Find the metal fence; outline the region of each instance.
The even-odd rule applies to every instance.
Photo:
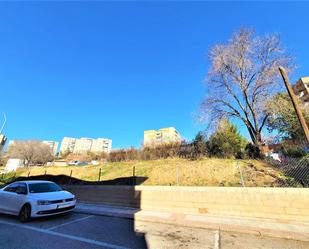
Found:
[[[270,167],[262,169],[255,167],[254,161],[248,160],[238,160],[233,165],[228,167],[234,175],[233,179],[225,182],[225,179],[217,180],[225,167],[221,167],[218,171],[213,167],[213,171],[200,171],[202,167],[184,165],[177,163],[171,166],[172,169],[169,173],[161,172],[167,180],[151,184],[178,186],[215,186],[266,187],[309,187],[309,155],[300,159],[292,158],[285,158],[280,161],[269,158],[265,158],[263,162],[272,166],[272,170]],[[148,176],[144,171],[144,169],[140,170],[139,166],[132,165],[131,170],[123,174],[119,174],[114,178],[104,177],[104,167],[86,168],[88,169],[80,172],[79,168],[73,169],[61,169],[56,175],[53,171],[54,167],[42,167],[40,170],[31,168],[27,169],[21,174],[14,172],[0,172],[0,186],[9,182],[22,178],[33,178],[38,177],[47,180],[53,180],[57,181],[61,184],[89,184],[134,185],[142,184],[147,180]],[[273,181],[266,181],[267,177],[275,180]],[[204,167],[208,167],[206,163]],[[276,172],[272,171],[276,168]]]
[[[280,161],[272,159],[273,158],[265,158],[265,162],[280,170],[284,175],[288,177],[287,181],[282,182],[283,187],[294,187],[296,186],[309,187],[309,155],[306,156],[302,158],[285,158]]]
[[[23,170],[18,172],[14,171],[8,172],[4,171],[0,171],[0,187],[7,184],[17,180],[47,180],[54,181],[60,184],[72,184],[85,185],[89,184],[116,185],[137,185],[142,183],[145,179],[144,177],[136,176],[135,171],[135,166],[132,166],[132,170],[125,175],[119,175],[119,177],[112,179],[106,179],[103,181],[102,177],[104,174],[102,167],[88,168],[80,173],[81,168],[76,167],[75,169],[67,168],[69,169],[58,169],[56,174],[53,167],[47,167],[41,166],[34,169],[31,167],[27,168],[23,168]]]

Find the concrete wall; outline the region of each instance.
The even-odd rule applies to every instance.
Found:
[[[83,186],[71,185],[66,187],[66,189],[76,194],[80,202],[105,204],[139,208],[145,210],[171,211],[176,213],[222,215],[252,217],[309,222],[309,189],[301,188],[258,188],[224,187],[177,187],[155,186]]]

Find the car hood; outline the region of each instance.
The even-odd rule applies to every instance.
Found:
[[[72,198],[75,196],[69,192],[65,191],[58,191],[56,192],[38,193],[30,193],[30,195],[33,199],[40,200],[46,200],[50,201],[59,200],[65,199]]]

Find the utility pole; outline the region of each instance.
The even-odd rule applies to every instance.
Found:
[[[3,130],[6,124],[6,116],[4,112],[3,111],[4,121],[0,129],[0,152],[1,152],[5,144],[7,139],[5,135],[3,134],[2,133]]]
[[[0,134],[2,134],[2,132],[6,124],[6,115],[3,111],[4,121],[2,125],[0,130]]]
[[[284,68],[283,67],[279,67],[279,70],[280,72],[286,87],[289,95],[292,101],[293,106],[295,110],[300,123],[303,130],[305,134],[307,141],[308,145],[309,143],[309,132],[307,124],[302,112],[300,108],[298,100],[292,88],[290,83],[286,72]]]

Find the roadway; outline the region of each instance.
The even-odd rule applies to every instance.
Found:
[[[0,249],[66,249],[70,248],[79,249],[91,248],[89,249],[106,248],[119,249],[136,248],[140,249],[147,248],[155,249],[166,248],[175,248],[179,249],[192,248],[196,248],[215,249],[215,231],[211,230],[195,228],[182,227],[164,224],[144,222],[135,222],[131,219],[91,215],[75,213],[70,214],[62,215],[46,218],[42,218],[33,220],[27,223],[20,223],[17,218],[10,216],[0,215]],[[245,249],[249,248],[254,249],[282,248],[287,249],[302,249],[309,248],[309,243],[305,242],[264,237],[248,234],[220,232],[221,242],[220,249]]]

